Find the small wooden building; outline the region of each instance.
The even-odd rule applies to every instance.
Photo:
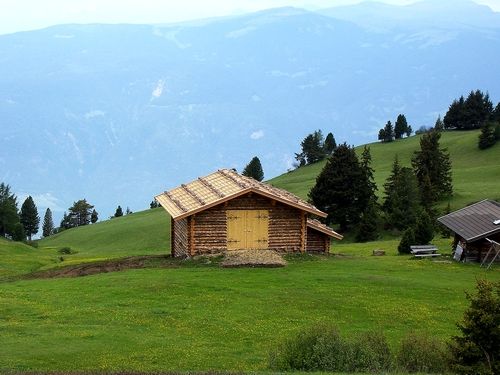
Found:
[[[224,169],[160,194],[155,198],[171,216],[171,251],[173,256],[182,257],[244,249],[271,249],[282,252],[329,252],[331,237],[340,240],[342,236],[320,222],[308,216],[326,217],[327,214],[289,192],[238,174],[234,170]]]
[[[455,234],[454,250],[456,260],[483,262],[488,253],[490,258],[494,256],[496,252],[489,252],[491,244],[487,239],[500,242],[500,203],[492,200],[487,199],[438,218],[439,222],[451,230]]]

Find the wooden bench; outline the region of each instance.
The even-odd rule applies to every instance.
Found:
[[[414,256],[419,258],[426,257],[434,257],[441,256],[441,254],[437,253],[438,250],[436,246],[432,245],[412,245],[410,246],[411,252]]]

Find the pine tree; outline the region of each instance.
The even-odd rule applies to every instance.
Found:
[[[14,225],[14,229],[12,235],[12,239],[15,241],[19,241],[19,242],[27,240],[26,239],[26,234],[23,225],[19,222]]]
[[[312,202],[320,209],[329,214],[325,222],[330,223],[336,222],[340,224],[340,228],[344,231],[358,223],[361,215],[368,202],[364,198],[360,188],[364,181],[364,176],[357,157],[353,148],[344,143],[336,148],[323,169],[316,179],[316,184],[310,191],[309,196]]]
[[[429,244],[432,240],[434,236],[434,228],[432,220],[428,213],[424,210],[421,210],[417,217],[414,230],[415,240],[417,245],[425,245]]]
[[[59,231],[71,228],[72,227],[70,221],[70,219],[67,213],[65,211],[61,220],[60,224]]]
[[[428,176],[431,187],[431,193],[429,199],[432,199],[432,203],[437,201],[452,194],[452,185],[451,164],[449,155],[446,149],[441,149],[439,142],[442,133],[435,131],[430,131],[422,136],[420,140],[420,151],[415,151],[412,161],[412,165],[416,176],[419,183],[419,187],[422,188],[422,184]]]
[[[394,128],[394,131],[395,139],[399,139],[403,137],[403,136],[406,132],[408,127],[408,124],[406,118],[403,114],[399,114],[396,121]]]
[[[439,114],[438,118],[435,123],[434,129],[437,131],[443,131],[444,129],[444,123],[441,119],[441,117]]]
[[[250,177],[258,181],[262,181],[264,178],[264,174],[262,166],[260,161],[258,157],[256,156],[251,159],[251,160],[246,166],[243,171],[242,174],[244,176]]]
[[[408,125],[407,130],[406,128],[406,132],[405,132],[407,137],[410,137],[413,131],[412,127],[410,126],[412,125]]]
[[[378,207],[374,201],[370,201],[363,212],[362,212],[356,236],[356,241],[361,242],[372,241],[378,238],[378,226],[379,218]]]
[[[160,206],[158,202],[156,200],[152,200],[150,204],[150,207],[151,209],[156,208]]]
[[[98,220],[98,213],[94,208],[91,214],[91,218],[90,220],[92,224],[96,223]]]
[[[487,93],[485,94],[479,90],[471,91],[464,104],[464,125],[463,129],[478,129],[484,125],[489,119],[493,111],[493,105],[489,98],[489,94]]]
[[[391,121],[388,121],[385,126],[384,129],[384,142],[391,142],[393,141],[395,136],[394,131],[393,125],[392,125]]]
[[[465,101],[463,95],[458,100],[454,100],[449,107],[447,112],[444,117],[443,122],[446,129],[462,129],[465,125],[465,120],[464,116],[465,108]]]
[[[24,228],[25,233],[28,237],[29,241],[32,241],[32,236],[38,232],[40,220],[36,206],[32,197],[28,196],[21,206],[20,215],[20,221]]]
[[[50,208],[47,208],[45,213],[43,222],[42,227],[42,235],[43,237],[47,237],[51,235],[54,229],[54,225],[52,215]]]
[[[10,186],[0,182],[0,235],[3,236],[8,235],[13,236],[16,226],[20,221],[17,208],[17,199],[15,195],[10,191]]]
[[[116,217],[120,217],[123,216],[123,211],[120,205],[119,205],[116,210],[114,215],[115,219]]]
[[[415,176],[410,168],[404,167],[400,167],[396,156],[393,166],[391,174],[384,185],[385,191],[385,197],[383,205],[384,212],[386,213],[386,220],[389,227],[400,230],[404,230],[415,224],[417,213],[419,209],[418,188]]]
[[[495,145],[497,140],[496,138],[495,129],[496,131],[494,124],[490,123],[488,123],[481,127],[481,132],[478,138],[478,145],[479,149],[486,149]]]
[[[331,132],[327,134],[327,135],[324,142],[324,151],[326,155],[326,156],[330,156],[333,152],[337,146],[336,141],[332,133]]]
[[[382,129],[379,129],[378,138],[381,142],[384,142],[386,137],[384,128],[380,128]]]
[[[374,171],[371,165],[372,158],[371,157],[370,148],[365,145],[362,154],[360,164],[363,180],[360,186],[360,201],[368,202],[362,210],[356,238],[357,241],[363,242],[376,239],[378,234],[377,227],[379,220],[379,211],[376,194],[377,188],[376,184],[374,181]]]
[[[75,227],[82,226],[90,224],[91,220],[91,216],[94,206],[88,203],[84,198],[73,203],[73,206],[69,207],[69,212],[67,220],[69,227]]]
[[[486,280],[477,280],[476,287],[477,291],[475,295],[466,293],[467,298],[471,303],[464,313],[462,321],[457,324],[462,336],[453,336],[450,345],[450,349],[452,356],[452,368],[455,372],[465,374],[500,374],[500,331],[499,327],[500,317],[500,282],[493,283]]]
[[[320,129],[314,132],[314,133],[307,135],[301,143],[302,151],[300,154],[296,154],[296,158],[300,165],[304,165],[302,163],[310,164],[315,163],[325,158],[325,154],[323,140],[323,135]]]
[[[398,246],[398,252],[401,254],[409,254],[411,251],[411,246],[416,244],[415,235],[415,233],[413,227],[410,227],[405,230]]]

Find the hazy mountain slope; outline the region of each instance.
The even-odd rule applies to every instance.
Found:
[[[1,129],[0,180],[9,183],[18,194],[32,193],[40,209],[50,204],[57,216],[75,200],[85,197],[96,206],[102,218],[111,215],[118,204],[135,210],[145,208],[154,194],[224,166],[242,168],[255,155],[260,156],[267,178],[280,173],[289,167],[303,137],[316,128],[333,131],[338,141],[360,144],[375,139],[379,127],[403,111],[414,128],[433,123],[438,113],[443,113],[453,98],[476,88],[487,90],[496,102],[500,97],[500,81],[493,79],[496,72],[493,63],[500,58],[500,31],[458,27],[439,40],[433,31],[397,34],[372,32],[352,23],[293,8],[283,8],[236,17],[184,24],[154,26],[122,25],[64,25],[37,31],[0,36],[0,125]],[[472,20],[484,8],[478,7],[468,11]]]

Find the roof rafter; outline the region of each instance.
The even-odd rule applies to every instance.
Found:
[[[224,194],[213,185],[202,177],[198,178],[198,180],[206,187],[220,198],[224,198],[225,196]]]
[[[199,204],[204,205],[206,204],[206,202],[193,192],[189,187],[184,184],[181,184],[181,188],[185,191],[199,203]]]

